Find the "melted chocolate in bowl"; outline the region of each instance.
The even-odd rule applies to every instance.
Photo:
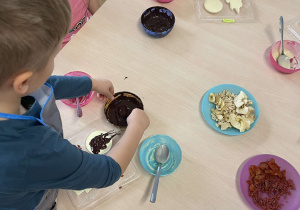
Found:
[[[151,31],[156,32],[164,32],[170,29],[174,24],[175,20],[173,15],[167,8],[161,7],[152,7],[145,11],[143,15],[142,16],[142,22],[144,25],[144,27]]]
[[[107,101],[106,105],[105,106],[105,115],[109,122],[117,126],[123,127],[127,126],[127,122],[126,120],[132,111],[132,110],[136,108],[143,109],[143,105],[142,102],[139,97],[131,93],[127,92],[119,92],[121,93],[117,93],[114,95],[115,99],[111,101]]]
[[[171,24],[167,15],[163,13],[158,13],[158,12],[152,16],[148,17],[145,21],[145,27],[149,30],[153,31],[154,32],[163,32],[167,30],[171,27]]]

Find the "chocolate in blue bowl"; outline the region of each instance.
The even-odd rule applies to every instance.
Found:
[[[147,33],[152,36],[157,37],[163,37],[167,35],[173,28],[175,23],[175,17],[173,13],[168,9],[164,7],[156,6],[155,7],[151,7],[144,11],[142,15],[141,16],[141,22],[142,26],[146,32]]]

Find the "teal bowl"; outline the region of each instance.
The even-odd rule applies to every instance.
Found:
[[[166,176],[171,174],[177,169],[181,162],[182,156],[181,148],[180,147],[175,140],[170,137],[166,135],[155,135],[148,138],[144,141],[140,147],[139,151],[139,155],[140,161],[142,165],[146,171],[153,175],[156,175],[156,171],[158,166],[158,164],[155,160],[154,156],[156,148],[160,145],[166,145],[169,149],[170,154],[169,157],[168,161],[166,163],[162,164],[161,171],[161,176]]]

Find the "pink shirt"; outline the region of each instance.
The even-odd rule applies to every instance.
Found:
[[[70,29],[68,33],[65,37],[63,41],[62,46],[63,47],[71,40],[72,36],[74,36],[87,21],[92,15],[88,9],[89,1],[90,0],[69,0],[70,6],[71,6],[72,16],[71,25]]]

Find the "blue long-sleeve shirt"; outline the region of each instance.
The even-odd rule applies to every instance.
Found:
[[[11,119],[0,121],[0,209],[20,209],[24,210],[29,209],[34,209],[40,201],[46,189],[68,189],[79,190],[87,188],[101,188],[109,186],[116,182],[121,177],[121,169],[118,163],[108,156],[90,154],[77,148],[67,140],[62,138],[58,133],[49,127],[42,125],[37,120],[22,120]],[[53,76],[46,82],[53,86],[55,99],[73,98],[85,95],[91,91],[92,83],[88,77],[75,77]],[[23,115],[39,117],[41,109],[39,104],[35,102],[30,109]]]

